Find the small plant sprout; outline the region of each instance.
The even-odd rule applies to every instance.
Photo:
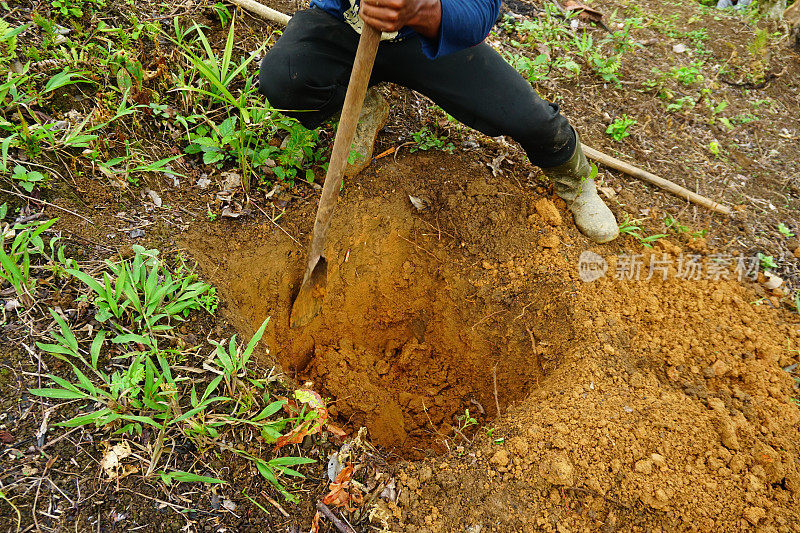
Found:
[[[789,227],[784,223],[779,223],[777,227],[778,231],[782,234],[781,235],[787,238],[794,237],[795,233],[791,231]]]
[[[763,270],[769,270],[778,268],[778,266],[773,257],[774,256],[762,254],[761,252],[757,252],[757,257],[761,266]]]
[[[469,409],[465,409],[464,414],[460,415],[454,415],[457,422],[459,431],[462,431],[470,427],[478,424],[478,420],[471,416]]]
[[[16,165],[13,172],[12,179],[20,185],[23,189],[29,193],[32,192],[35,186],[46,179],[44,175],[37,171],[28,171],[23,165]]]
[[[714,140],[709,143],[707,147],[710,153],[716,157],[718,157],[721,151],[721,149],[720,145],[718,141]]]
[[[440,137],[436,133],[426,126],[424,126],[418,131],[412,134],[415,145],[410,149],[411,153],[419,150],[426,151],[431,149],[435,149],[445,151],[452,153],[455,148],[451,142],[447,142],[444,137]]]
[[[630,218],[626,215],[624,220],[619,225],[619,232],[623,235],[629,235],[635,238],[639,243],[648,248],[652,248],[652,243],[660,239],[669,236],[666,234],[656,234],[648,236],[644,236],[640,233],[643,229],[638,225],[641,223],[641,219]]]
[[[622,116],[618,118],[607,127],[606,131],[614,140],[619,141],[630,135],[629,129],[637,123],[635,119],[628,117],[625,113]]]

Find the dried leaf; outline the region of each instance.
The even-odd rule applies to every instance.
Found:
[[[329,422],[325,426],[327,430],[337,437],[342,438],[346,437],[348,434],[348,432],[341,428]]]
[[[7,430],[0,430],[0,442],[4,443],[5,444],[12,444],[15,440],[14,436]]]
[[[490,168],[494,177],[500,177],[503,173],[501,166],[508,154],[504,152],[496,157],[489,163],[487,164]]]
[[[123,440],[119,443],[106,450],[100,462],[100,466],[105,472],[108,477],[107,481],[113,481],[133,472],[128,470],[119,462],[131,455],[131,449],[129,443]]]
[[[386,485],[380,493],[380,497],[388,501],[395,502],[397,498],[396,483],[395,479],[393,477]]]
[[[293,429],[288,433],[279,437],[276,441],[275,450],[285,445],[300,443],[306,435],[312,435],[317,433],[327,424],[328,418],[328,412],[325,406],[324,402],[319,394],[309,389],[299,389],[294,392],[294,400],[287,401],[283,408],[293,414],[299,414],[300,410],[298,406],[298,402],[307,406],[315,413],[315,417],[304,421]]]
[[[236,504],[232,501],[227,499],[222,502],[222,507],[227,510],[233,512],[236,508]]]
[[[221,216],[231,218],[237,218],[244,215],[248,215],[251,211],[243,209],[240,203],[236,201],[232,201],[228,206],[224,207],[221,213]]]
[[[295,398],[300,402],[305,404],[314,409],[319,411],[323,410],[327,412],[324,402],[318,393],[309,389],[299,389],[294,392]]]
[[[310,532],[311,533],[319,533],[320,527],[319,523],[321,516],[319,511],[317,511],[314,516],[311,527]]]
[[[413,206],[419,211],[423,211],[428,209],[429,205],[429,201],[424,197],[420,197],[409,195],[409,199]]]
[[[783,279],[776,275],[771,272],[765,272],[765,280],[763,284],[764,288],[769,290],[773,290],[779,288],[783,283]]]
[[[309,434],[310,421],[306,421],[297,426],[288,433],[277,438],[274,449],[276,450],[279,448],[288,444],[299,444],[307,434]]]
[[[231,172],[222,172],[221,177],[223,180],[223,189],[227,190],[231,190],[236,188],[241,185],[241,176],[239,173],[230,171]]]
[[[352,464],[349,464],[341,470],[337,476],[336,482],[330,484],[330,488],[329,493],[322,499],[325,505],[336,507],[344,507],[351,512],[355,511],[355,506],[363,504],[363,496],[352,484],[353,468]]]
[[[150,189],[145,189],[145,193],[150,199],[153,203],[155,207],[160,208],[162,205],[162,200],[160,196],[159,196],[157,192]]]
[[[594,9],[574,0],[567,0],[564,4],[564,9],[567,11],[580,11],[578,18],[585,22],[591,22],[598,23],[602,21],[603,13]]]

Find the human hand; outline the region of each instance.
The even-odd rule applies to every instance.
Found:
[[[441,22],[441,7],[440,0],[361,0],[360,15],[364,22],[377,29],[384,32],[395,32],[406,26],[410,27],[425,37],[434,38],[438,35]]]

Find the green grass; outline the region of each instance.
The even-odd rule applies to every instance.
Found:
[[[0,279],[8,283],[15,291],[21,303],[29,305],[35,301],[32,291],[36,284],[36,279],[31,276],[31,257],[36,256],[45,256],[45,246],[42,234],[53,226],[58,219],[52,219],[44,222],[32,222],[11,225],[9,236],[5,233],[0,234]],[[0,221],[5,217],[7,208],[5,203],[0,208]]]
[[[164,453],[168,441],[180,436],[193,442],[197,449],[237,454],[251,461],[258,472],[289,501],[298,501],[286,486],[286,479],[304,477],[294,467],[315,461],[307,458],[279,455],[268,459],[252,449],[246,452],[228,447],[226,435],[236,428],[251,428],[265,444],[278,443],[285,433],[302,436],[319,430],[328,418],[321,418],[319,406],[309,405],[295,414],[285,412],[288,400],[273,397],[269,390],[270,379],[266,379],[253,367],[253,354],[267,327],[268,318],[244,347],[234,334],[228,341],[209,340],[213,350],[199,374],[181,363],[190,352],[196,355],[199,347],[181,346],[167,347],[175,336],[174,326],[193,313],[213,313],[218,303],[214,288],[196,278],[181,259],[171,266],[160,259],[159,252],[134,245],[132,258],[105,262],[102,270],[90,274],[71,261],[62,269],[66,283],[77,289],[94,313],[96,328],[75,330],[66,315],[54,309],[48,310],[53,324],[46,338],[35,344],[41,352],[64,363],[65,373],[48,373],[42,386],[28,391],[55,404],[71,403],[76,413],[51,425],[58,427],[89,427],[117,438],[134,438],[148,428],[155,436],[142,461],[144,478],[155,477],[165,483],[224,483],[200,472],[175,469],[170,454]],[[44,250],[44,242],[34,245]]]
[[[666,234],[657,234],[646,236],[642,235],[641,219],[630,218],[626,214],[624,220],[619,225],[619,231],[620,235],[628,235],[634,238],[642,245],[648,248],[652,248],[652,243],[660,239],[669,236]]]

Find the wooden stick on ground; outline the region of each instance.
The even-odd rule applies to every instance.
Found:
[[[680,197],[719,213],[727,215],[731,215],[731,208],[700,195],[672,182],[641,169],[587,146],[583,145],[584,152],[587,157],[614,169],[656,186]],[[261,4],[255,0],[229,0],[234,4],[250,11],[266,19],[283,25],[287,24],[291,17]]]
[[[355,533],[355,531],[347,524],[335,515],[325,504],[321,502],[317,502],[316,507],[318,511],[335,526],[339,532],[344,533]]]
[[[593,159],[609,167],[656,186],[680,197],[719,213],[727,215],[731,215],[731,208],[720,204],[710,199],[695,193],[685,188],[651,173],[633,166],[585,145],[581,146],[585,154],[588,158]]]
[[[288,24],[291,17],[285,14],[270,8],[254,0],[229,0],[234,4],[247,10],[265,19],[284,25]]]

